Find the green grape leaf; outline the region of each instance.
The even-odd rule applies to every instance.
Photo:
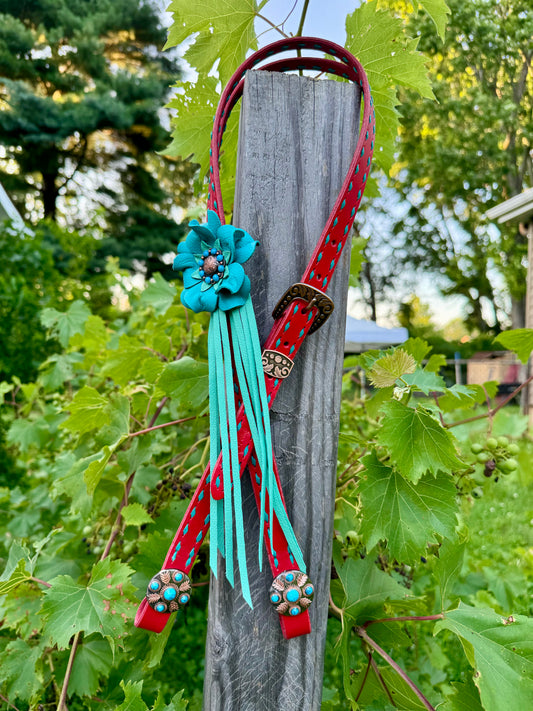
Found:
[[[108,445],[114,450],[120,445],[129,434],[130,420],[130,402],[129,398],[118,393],[113,393],[109,398],[108,406],[109,420],[105,428],[99,431],[96,438],[98,443]]]
[[[192,158],[193,162],[199,165],[199,185],[201,189],[203,179],[209,170],[210,150],[210,136],[213,125],[213,120],[220,97],[217,79],[207,76],[193,84],[189,82],[181,82],[175,85],[178,90],[169,103],[168,108],[177,112],[173,122],[172,142],[165,151],[166,155],[184,160]],[[226,213],[231,212],[234,196],[238,130],[239,104],[233,110],[223,138],[220,167],[222,197]]]
[[[22,559],[18,561],[18,562],[8,578],[0,581],[0,595],[4,595],[6,594],[31,578],[31,574],[26,570],[26,561]]]
[[[42,420],[33,421],[28,419],[18,418],[13,420],[7,433],[7,443],[17,446],[21,453],[26,453],[33,447],[41,448],[45,444],[48,434],[45,425]]]
[[[130,336],[126,334],[122,334],[118,342],[118,347],[108,351],[106,359],[101,369],[101,373],[106,376],[112,378],[117,385],[125,386],[135,381],[142,379],[144,372],[149,368],[161,368],[161,360],[151,352],[142,341]]]
[[[126,564],[106,558],[95,565],[88,583],[84,585],[77,582],[67,575],[61,575],[51,580],[51,587],[46,590],[41,612],[45,622],[44,635],[61,649],[68,647],[70,638],[80,630],[87,634],[97,633],[113,641],[122,637],[130,624],[137,604],[129,599],[135,600],[135,589],[129,581],[132,571]]]
[[[82,334],[87,320],[90,315],[90,310],[84,302],[77,300],[74,301],[66,312],[61,312],[53,308],[45,308],[41,313],[41,321],[43,325],[50,330],[51,336],[57,338],[62,346],[66,347],[74,334]]]
[[[149,635],[149,648],[144,657],[144,668],[151,669],[159,666],[167,645],[171,633],[173,628],[171,624],[167,624],[162,632],[158,634]]]
[[[85,386],[78,391],[69,405],[70,416],[60,426],[63,428],[81,435],[91,431],[96,428],[100,428],[108,423],[110,418],[108,407],[108,399],[101,395],[93,387]]]
[[[416,366],[415,358],[400,348],[396,348],[394,352],[386,355],[375,361],[372,367],[368,372],[368,376],[371,382],[375,387],[382,388],[390,387],[395,384],[397,379],[405,374],[414,373]]]
[[[141,295],[141,305],[152,307],[156,315],[163,315],[172,304],[176,295],[176,287],[171,283],[166,280],[157,272]]]
[[[446,359],[444,355],[439,353],[440,354],[432,354],[428,360],[426,364],[424,369],[427,371],[438,373],[440,369],[446,366]]]
[[[450,9],[444,0],[418,0],[420,5],[435,24],[439,37],[444,41],[447,19],[448,14],[450,14]]]
[[[124,701],[120,705],[116,707],[115,711],[148,711],[148,708],[141,696],[143,681],[134,682],[128,681],[125,685],[123,680],[121,680],[120,685],[124,693],[125,697]]]
[[[460,384],[454,384],[451,388],[447,388],[444,392],[444,394],[439,397],[438,402],[439,408],[444,412],[449,412],[458,409],[472,406],[477,400],[476,395],[476,391],[473,387]]]
[[[231,75],[244,59],[249,49],[256,49],[257,43],[254,28],[256,13],[256,0],[212,0],[208,3],[192,3],[187,0],[173,0],[167,10],[173,13],[173,21],[165,48],[176,46],[193,34],[198,33],[194,42],[185,53],[185,58],[201,75],[207,75],[216,61],[220,60],[218,67],[219,78],[225,84]]]
[[[180,407],[198,409],[208,398],[208,367],[207,363],[196,361],[190,357],[186,356],[179,360],[167,363],[157,383],[164,393],[176,400]]]
[[[152,711],[186,711],[188,707],[188,700],[183,699],[183,695],[184,691],[182,690],[174,695],[168,705],[165,704],[161,692],[159,692],[157,700],[153,707]]]
[[[468,679],[466,683],[456,682],[452,682],[453,694],[446,697],[445,701],[437,707],[438,711],[484,711],[480,701],[479,692],[472,680]]]
[[[385,711],[393,708],[411,711],[426,711],[427,708],[399,675],[394,670],[387,666],[378,668],[395,704],[394,708],[387,703],[388,699],[379,680],[374,672],[368,676],[362,691],[358,699],[361,708],[365,711]],[[364,678],[364,669],[353,682],[357,694]],[[375,628],[371,628],[369,633],[372,638]]]
[[[506,618],[489,609],[476,608],[460,603],[457,609],[447,612],[444,619],[436,624],[434,634],[446,629],[459,636],[469,662],[475,670],[474,682],[479,690],[483,708],[487,711],[501,711],[502,707],[513,709],[526,709],[530,707],[533,696],[533,619],[519,615]]]
[[[36,673],[36,666],[43,650],[38,646],[31,646],[21,638],[7,644],[2,653],[2,663],[0,667],[0,683],[6,684],[5,691],[10,699],[17,698],[28,702],[36,692],[42,689],[42,678],[40,673]]]
[[[382,610],[385,600],[405,600],[411,597],[410,592],[377,567],[371,556],[368,556],[364,559],[358,559],[348,558],[338,572],[344,590],[345,598],[342,606],[346,614],[355,621],[361,621],[375,617],[378,612]]]
[[[376,115],[376,146],[375,153],[377,162],[386,169],[390,169],[394,158],[394,141],[397,134],[399,122],[395,107],[397,103],[395,85],[407,86],[428,98],[434,98],[426,68],[427,59],[417,51],[417,40],[406,38],[403,29],[403,22],[386,9],[378,9],[378,2],[367,2],[362,4],[346,17],[347,47],[359,60],[365,68],[373,92]]]
[[[29,567],[30,575],[33,573],[34,567],[34,561],[30,556],[30,552],[26,545],[15,539],[12,543],[9,549],[9,553],[5,567],[0,577],[0,581],[8,581],[21,561],[25,561]]]
[[[421,365],[424,358],[426,358],[432,348],[426,341],[418,337],[414,338],[412,337],[402,344],[401,348],[413,356],[419,365]]]
[[[6,394],[12,391],[15,386],[13,383],[8,383],[4,381],[0,382],[0,402],[3,402]]]
[[[443,392],[446,388],[444,379],[435,373],[424,369],[425,370],[419,368],[414,373],[406,374],[404,377],[405,382],[416,390],[422,392],[427,395],[432,392]]]
[[[362,474],[358,484],[358,491],[361,499],[363,514],[361,518],[360,532],[369,551],[381,540],[387,541],[390,555],[401,562],[415,562],[425,552],[428,542],[434,541],[436,533],[448,538],[454,537],[457,509],[454,482],[450,476],[440,473],[435,476],[426,475],[415,486],[377,458],[373,451],[362,459],[367,471]]]
[[[499,343],[505,348],[514,352],[523,363],[527,363],[530,356],[533,351],[533,329],[520,328],[500,333],[494,340],[495,343]]]
[[[462,568],[466,547],[466,542],[459,543],[455,541],[444,540],[439,548],[438,557],[435,562],[434,571],[435,580],[436,580],[441,603],[440,608],[445,609],[447,603],[450,595],[453,584],[460,574]]]
[[[115,450],[107,446],[104,446],[99,459],[87,458],[91,460],[84,472],[83,477],[89,496],[92,496],[104,472],[106,466],[114,451]]]
[[[65,381],[71,380],[74,376],[74,371],[71,356],[62,354],[56,354],[47,359],[40,367],[41,372],[40,379],[46,392],[54,391],[61,387]]]
[[[359,276],[362,265],[365,262],[364,249],[368,241],[367,238],[357,237],[352,240],[350,259],[349,285],[355,287],[359,286]]]
[[[84,639],[77,650],[69,683],[69,694],[77,694],[80,696],[89,696],[95,694],[99,687],[99,679],[108,675],[113,663],[113,656],[109,644],[106,640],[95,638]]]
[[[122,515],[126,526],[130,525],[134,526],[138,526],[154,522],[152,518],[140,503],[135,502],[124,507],[122,511]]]
[[[439,424],[423,407],[413,409],[399,402],[393,401],[384,404],[380,409],[384,416],[381,427],[377,434],[378,443],[389,451],[392,461],[405,478],[415,483],[428,471],[436,475],[438,471],[448,472],[463,469],[463,465],[456,455],[453,435]]]
[[[193,162],[200,165],[200,174],[203,179],[209,168],[209,160],[210,134],[212,130],[214,116],[220,96],[217,90],[217,80],[213,77],[205,77],[194,84],[190,82],[180,82],[175,85],[178,91],[169,102],[168,108],[177,112],[174,122],[175,128],[172,134],[172,142],[165,152],[169,156],[179,158],[183,160],[193,158]]]
[[[374,105],[376,117],[376,136],[374,158],[379,167],[386,172],[390,171],[395,161],[396,140],[398,131],[400,113],[396,108],[399,102],[395,88],[389,86],[380,87],[372,86],[372,96],[374,100]]]
[[[372,418],[377,418],[381,408],[384,403],[390,401],[393,396],[394,390],[394,386],[390,386],[389,388],[385,388],[379,389],[373,394],[371,398],[367,400],[365,404],[368,415]]]

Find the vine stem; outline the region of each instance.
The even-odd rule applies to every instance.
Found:
[[[433,621],[437,620],[444,619],[444,613],[437,613],[439,614],[424,616],[400,616],[396,617],[384,618],[373,620],[369,620],[364,623],[360,626],[364,629],[366,629],[373,624],[388,622],[415,621]]]
[[[8,706],[14,709],[16,710],[14,711],[20,711],[14,704],[10,702],[8,698],[7,698],[1,694],[0,695],[0,699],[5,702]]]
[[[371,666],[372,659],[372,655],[369,651],[368,654],[368,661],[364,676],[361,685],[357,694],[355,698],[355,702],[357,703],[363,690],[366,683],[367,679]]]
[[[428,711],[437,711],[435,709],[421,691],[414,683],[406,673],[381,647],[369,636],[364,628],[365,627],[355,627],[356,633],[378,654],[387,662],[406,683]]]
[[[140,435],[146,434],[156,430],[160,429],[174,425],[180,424],[199,418],[196,415],[185,418],[158,425],[150,426],[147,428],[129,434],[130,438],[136,437]],[[202,415],[200,416],[204,417],[207,415]]]
[[[53,587],[51,585],[51,584],[39,578],[33,576],[29,579],[32,581],[42,585],[47,588]]]
[[[332,611],[335,616],[342,620],[343,616],[344,610],[338,607],[334,602],[330,593],[329,600],[329,604]]]
[[[256,17],[257,17],[265,22],[281,34],[284,38],[288,38],[288,35],[283,31],[276,25],[266,17],[259,13],[256,13]]]
[[[303,28],[309,4],[309,0],[305,0],[296,35],[301,37],[303,30]]]
[[[58,705],[57,711],[67,711],[66,700],[69,682],[77,649],[81,635],[80,630],[75,634],[71,648],[64,680]]]
[[[531,375],[506,398],[494,408],[485,413],[455,422],[444,425],[447,429],[482,419],[487,418],[493,418],[496,413],[506,405],[519,393],[528,385],[533,382],[533,375]]]
[[[369,656],[371,666],[387,696],[390,702],[393,707],[398,708],[392,697],[392,695],[378,667],[376,662],[371,654]]]

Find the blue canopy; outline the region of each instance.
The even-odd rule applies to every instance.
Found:
[[[407,329],[403,327],[391,328],[380,327],[373,321],[356,319],[347,315],[346,322],[345,353],[359,353],[371,349],[382,349],[405,342],[409,337]]]

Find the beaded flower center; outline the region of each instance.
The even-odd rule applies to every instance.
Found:
[[[206,284],[216,283],[223,278],[226,266],[226,262],[221,250],[214,248],[204,251],[199,261],[199,275]]]

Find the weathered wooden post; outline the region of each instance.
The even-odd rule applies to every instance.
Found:
[[[234,592],[225,579],[221,560],[219,577],[211,583],[204,691],[204,710],[255,711],[283,708],[310,711],[320,708],[325,634],[327,621],[343,350],[350,246],[348,242],[328,292],[337,307],[323,328],[305,340],[290,377],[284,382],[271,411],[274,449],[289,514],[315,586],[315,599],[310,609],[313,633],[287,641],[283,639],[278,618],[267,599],[272,577],[267,561],[259,574],[257,562],[258,514],[248,476],[242,477],[248,560],[254,609],[250,610],[241,597],[238,583]],[[351,84],[255,70],[247,74],[240,121],[237,184],[233,222],[262,242],[246,269],[252,281],[252,294],[261,340],[265,339],[273,323],[271,311],[287,288],[300,279],[342,185],[357,142],[360,102],[359,87]]]

